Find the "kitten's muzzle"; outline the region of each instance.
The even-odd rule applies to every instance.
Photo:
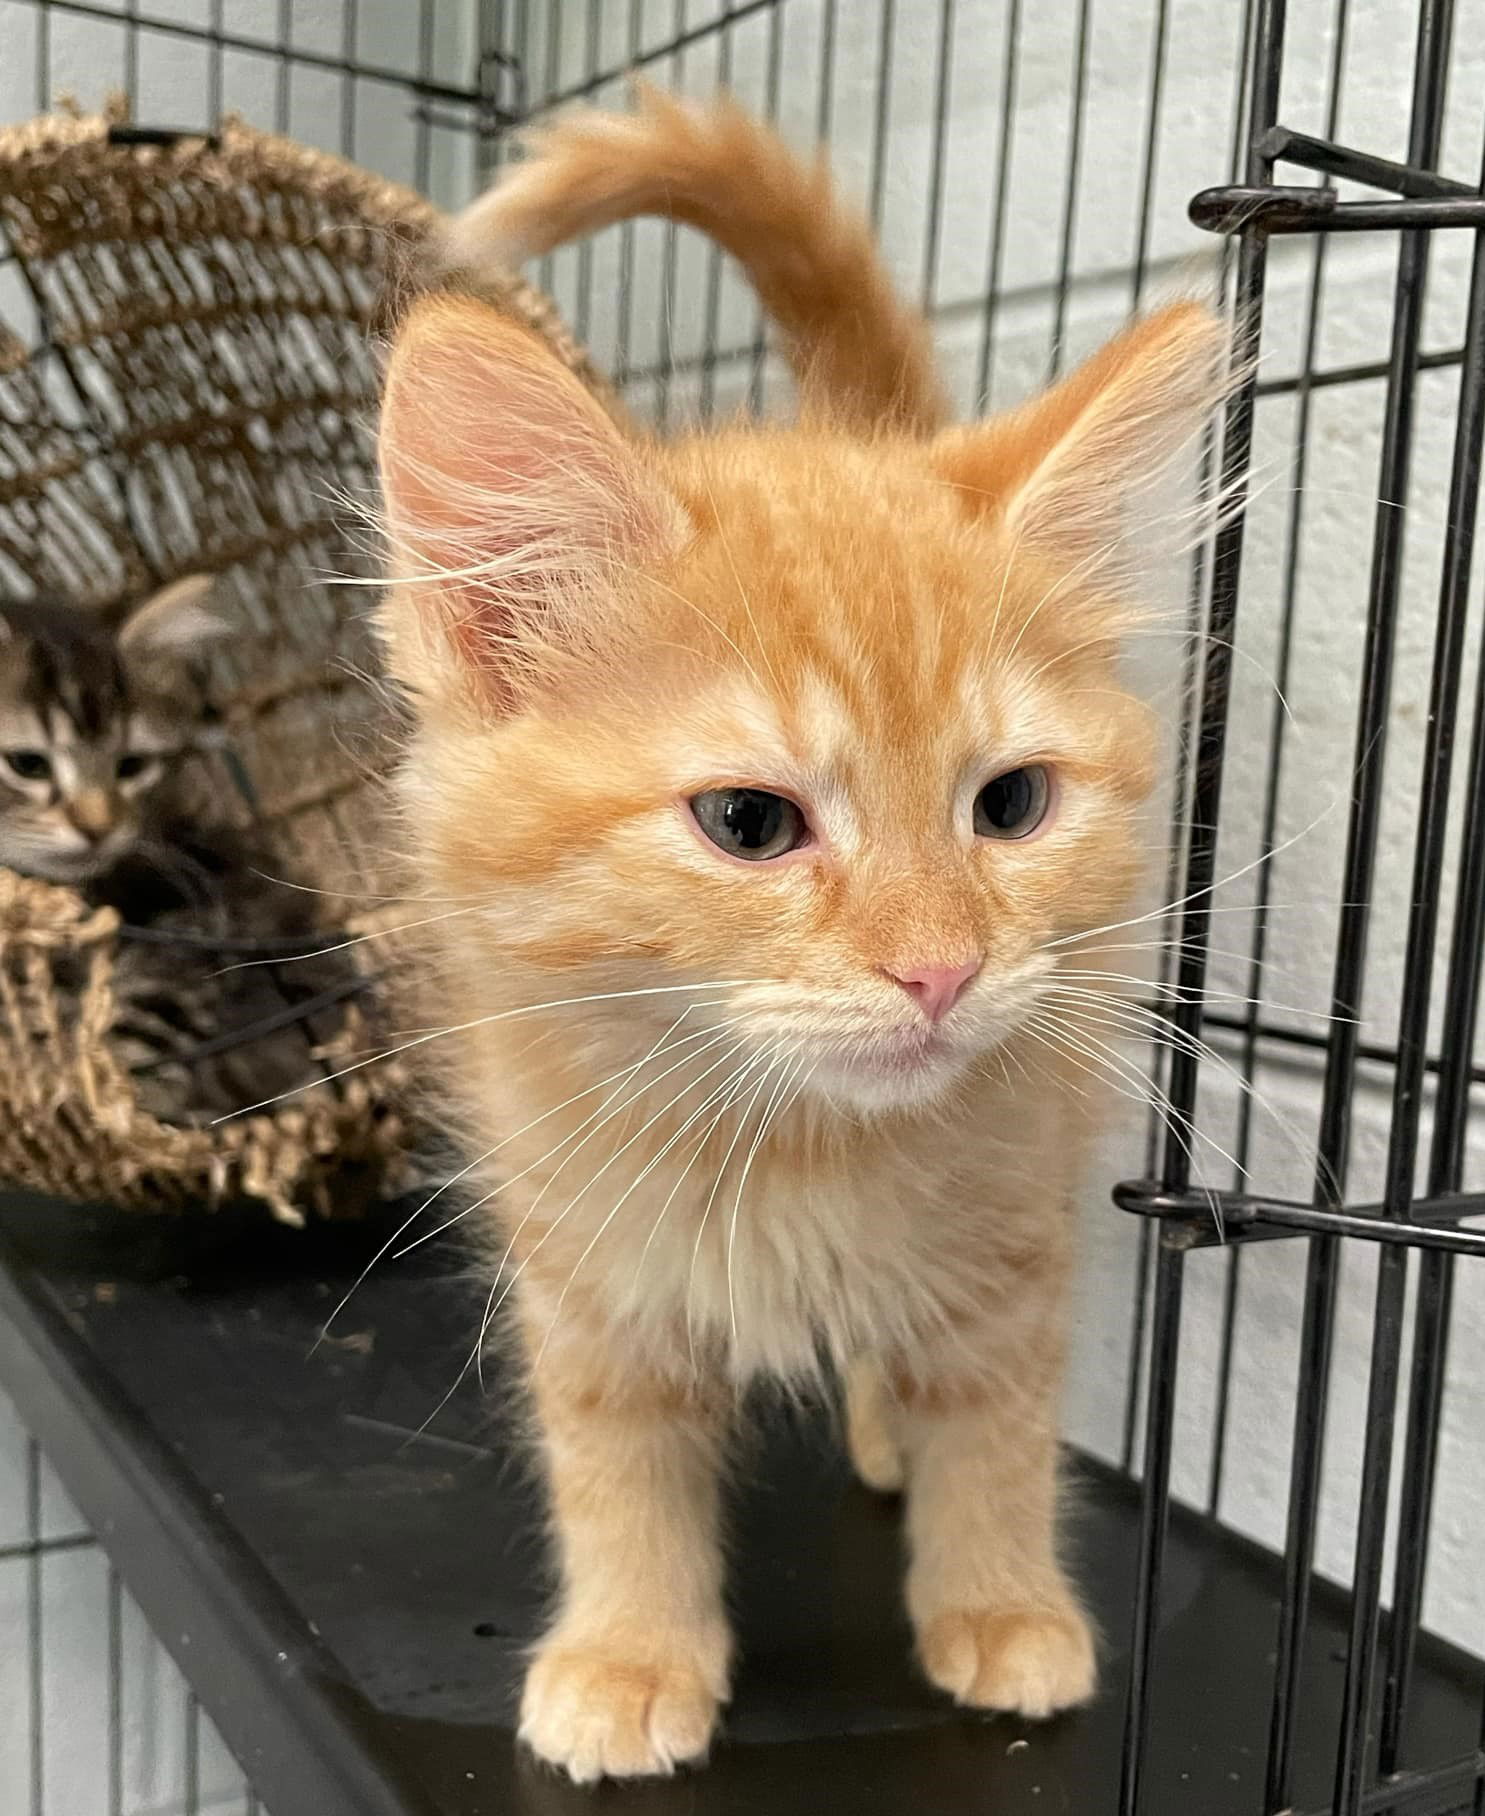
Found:
[[[66,804],[66,816],[71,828],[92,845],[100,844],[114,831],[117,821],[115,805],[102,789],[85,789],[71,797]]]

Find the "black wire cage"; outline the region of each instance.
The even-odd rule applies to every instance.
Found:
[[[1478,1749],[1454,1761],[1408,1770],[1408,1712],[1426,1577],[1456,1256],[1485,1253],[1485,1236],[1463,1226],[1483,1208],[1464,1177],[1485,917],[1485,694],[1476,699],[1451,903],[1444,889],[1454,748],[1467,714],[1461,701],[1485,418],[1485,241],[1475,238],[1462,345],[1431,357],[1460,367],[1442,549],[1395,1043],[1385,1055],[1392,1102],[1380,1201],[1364,1202],[1348,1187],[1372,916],[1399,627],[1415,596],[1404,592],[1403,550],[1430,250],[1435,230],[1485,223],[1478,183],[1452,179],[1439,170],[1454,8],[1427,0],[1419,7],[1405,160],[1287,129],[1281,114],[1287,8],[1270,0],[1252,18],[1248,114],[1241,180],[1196,195],[1191,219],[1236,241],[1234,296],[1242,357],[1260,353],[1269,245],[1274,235],[1389,230],[1399,233],[1349,804],[1311,1198],[1278,1200],[1249,1189],[1240,1146],[1235,1180],[1225,1191],[1193,1190],[1189,1126],[1194,1118],[1230,696],[1230,659],[1242,594],[1245,524],[1235,517],[1216,536],[1190,755],[1191,780],[1174,965],[1177,988],[1169,1092],[1174,1121],[1151,1176],[1116,1189],[1122,1207],[1157,1220],[1142,1526],[1121,1803],[1137,1811],[1150,1710],[1145,1691],[1160,1591],[1185,1269],[1192,1249],[1220,1240],[1230,1247],[1233,1281],[1245,1245],[1303,1235],[1308,1241],[1281,1603],[1277,1629],[1265,1807],[1289,1806],[1336,1318],[1338,1271],[1347,1242],[1379,1243],[1347,1646],[1331,1808],[1341,1816],[1372,1808],[1411,1809],[1451,1796],[1478,1813],[1485,1805],[1485,1764]],[[1259,379],[1253,376],[1228,408],[1219,457],[1224,484],[1246,484]],[[1275,836],[1271,820],[1264,827],[1250,966],[1261,971],[1267,930],[1262,892]],[[1401,1479],[1389,1613],[1381,1615],[1393,1468]],[[1303,412],[1323,294],[1316,256],[1300,399]],[[1435,972],[1452,911],[1441,1011],[1432,1047]],[[1404,1355],[1404,1316],[1411,1268],[1417,1272],[1411,1355]],[[1342,200],[1335,179],[1380,192],[1383,199]],[[1279,180],[1286,169],[1321,173],[1316,187]],[[1248,1048],[1263,1032],[1253,1017],[1242,1032]]]
[[[1229,1190],[1193,1191],[1187,1126],[1194,1117],[1230,696],[1230,657],[1242,592],[1244,522],[1234,518],[1216,536],[1191,753],[1192,781],[1175,961],[1177,1029],[1168,1089],[1175,1119],[1154,1172],[1115,1191],[1122,1207],[1157,1220],[1140,1566],[1122,1793],[1124,1809],[1137,1811],[1150,1710],[1145,1691],[1160,1590],[1185,1267],[1192,1248],[1225,1240],[1234,1274],[1245,1244],[1304,1235],[1308,1244],[1265,1806],[1289,1806],[1337,1307],[1337,1274],[1346,1242],[1379,1243],[1344,1684],[1337,1738],[1332,1810],[1411,1809],[1451,1796],[1478,1813],[1485,1805],[1485,1763],[1478,1748],[1454,1761],[1408,1770],[1409,1708],[1428,1557],[1456,1256],[1485,1253],[1485,1236],[1464,1226],[1485,1207],[1464,1176],[1485,918],[1485,693],[1476,697],[1452,903],[1444,888],[1455,745],[1466,717],[1462,695],[1485,422],[1485,240],[1475,237],[1462,346],[1432,357],[1460,367],[1442,551],[1396,1038],[1383,1060],[1391,1074],[1391,1113],[1381,1200],[1365,1203],[1349,1188],[1352,1109],[1356,1092],[1397,643],[1405,611],[1403,552],[1431,241],[1436,230],[1483,224],[1482,188],[1439,170],[1454,17],[1449,1],[1421,0],[1405,160],[1287,129],[1281,113],[1287,11],[1281,0],[1259,6],[1253,19],[1246,147],[1239,181],[1195,196],[1191,219],[1237,242],[1234,298],[1242,356],[1260,353],[1269,244],[1274,235],[1389,230],[1399,233],[1348,818],[1312,1195],[1302,1202],[1249,1191],[1241,1158]],[[1220,451],[1223,483],[1246,484],[1259,379],[1253,377],[1229,407]],[[1385,1556],[1393,1468],[1401,1478],[1390,1609],[1383,1619]],[[1440,1021],[1432,1047],[1435,972],[1452,910]],[[1307,350],[1312,355],[1322,298],[1320,258],[1315,259]],[[1404,1354],[1404,1316],[1411,1268],[1418,1274],[1410,1357]],[[1380,192],[1383,199],[1341,200],[1337,178]],[[1251,963],[1262,968],[1266,930],[1260,894]],[[1317,187],[1280,181],[1284,168],[1321,173]],[[1275,840],[1266,823],[1261,880]]]
[[[1485,1200],[1468,1180],[1485,912],[1485,689],[1478,584],[1470,585],[1485,422],[1485,180],[1444,169],[1444,152],[1478,158],[1484,96],[1467,55],[1472,21],[1449,0],[1371,9],[1262,1],[1210,11],[1176,0],[1137,10],[1066,0],[1055,31],[1021,3],[797,7],[766,0],[701,19],[682,3],[657,36],[650,7],[508,6],[514,112],[529,119],[573,101],[610,100],[629,71],[684,88],[734,87],[765,112],[847,151],[891,254],[915,276],[966,401],[983,407],[1028,368],[1003,355],[1004,319],[1029,305],[1007,268],[1017,231],[1041,240],[1037,344],[1054,376],[1075,336],[1097,127],[1099,41],[1112,10],[1135,39],[1114,104],[1125,117],[1112,194],[1135,231],[1119,275],[1135,308],[1162,282],[1162,210],[1184,180],[1191,224],[1218,237],[1217,280],[1238,322],[1236,358],[1252,369],[1207,451],[1207,477],[1236,500],[1287,473],[1279,510],[1231,513],[1194,565],[1167,891],[1169,915],[1143,1170],[1113,1195],[1140,1222],[1118,1462],[1143,1482],[1119,1811],[1148,1811],[1147,1757],[1163,1711],[1151,1694],[1187,1371],[1203,1368],[1205,1458],[1178,1489],[1220,1515],[1244,1461],[1231,1410],[1245,1345],[1243,1289],[1254,1244],[1286,1243],[1297,1254],[1293,1323],[1256,1364],[1284,1380],[1289,1446],[1263,1791],[1254,1811],[1294,1808],[1297,1748],[1332,1724],[1332,1813],[1485,1809],[1485,1714],[1450,1759],[1416,1757],[1410,1727],[1447,1399],[1476,1445],[1485,1433],[1485,1389],[1452,1333],[1456,1256],[1485,1254]],[[761,325],[728,303],[719,260],[687,282],[674,234],[624,228],[613,245],[549,259],[542,279],[653,417],[761,403],[777,381]],[[1318,659],[1302,581],[1308,492],[1323,492],[1336,429],[1327,398],[1367,399],[1358,440],[1370,552],[1343,659],[1324,679],[1330,723],[1355,710],[1322,901],[1306,903],[1327,948],[1308,983],[1319,1026],[1271,1002],[1295,871],[1283,857],[1303,841],[1284,784],[1304,755],[1287,697]],[[1326,1562],[1353,1590],[1337,1715],[1306,1701],[1306,1657],[1325,1503],[1352,1496],[1351,1555]],[[1355,62],[1397,62],[1413,39],[1403,146],[1347,143],[1340,130]],[[1361,305],[1330,253],[1332,234],[1381,236],[1394,266],[1374,288],[1371,358],[1330,356],[1335,318]],[[1264,1067],[1278,1063],[1307,1073],[1313,1112],[1296,1140],[1308,1178],[1266,1188]],[[1179,34],[1193,24],[1211,24],[1199,164],[1172,164],[1166,114]],[[1059,58],[1061,128],[1051,146],[1019,140],[1050,35]],[[1356,1375],[1360,1439],[1341,1468],[1327,1450],[1327,1420],[1342,1366]],[[983,163],[971,171],[955,138],[968,84],[991,79]],[[1029,151],[1054,167],[1030,216],[1017,221],[1012,172]],[[955,236],[986,261],[978,291],[954,294]],[[1341,1276],[1369,1246],[1373,1302],[1360,1328],[1358,1277],[1343,1307]],[[1362,1164],[1355,1156],[1360,1095],[1387,1105]],[[1442,238],[1471,227],[1470,256],[1438,279]],[[1294,281],[1270,310],[1273,247],[1283,243]],[[1272,702],[1241,687],[1235,656],[1273,677]],[[1208,1304],[1198,1333],[1182,1310],[1194,1270]],[[1213,1069],[1231,1080],[1236,1101],[1224,1112],[1209,1092]],[[1227,97],[1213,65],[1226,31],[1232,67]],[[1470,1609],[1469,1650],[1485,1652],[1485,1619]],[[1421,419],[1431,431],[1432,468],[1417,467]],[[1224,783],[1236,771],[1242,796],[1224,813]],[[685,303],[700,304],[699,333],[684,328]],[[1315,130],[1289,126],[1291,97]],[[646,267],[661,275],[636,309]],[[973,200],[955,208],[956,170]]]
[[[1485,1657],[1480,1510],[1485,1471],[1481,1267],[1457,1272],[1456,1256],[1485,1253],[1476,1029],[1485,930],[1485,608],[1472,561],[1485,426],[1485,176],[1472,178],[1485,110],[1480,8],[1465,0],[1218,1],[1172,0],[516,0],[340,1],[308,28],[282,0],[143,1],[19,0],[36,45],[38,102],[50,98],[56,29],[103,31],[137,78],[140,48],[174,39],[201,53],[202,87],[166,125],[214,124],[241,68],[264,71],[263,123],[329,135],[335,147],[458,200],[509,153],[513,129],[577,100],[619,104],[631,73],[694,94],[728,86],[795,135],[825,139],[932,318],[966,406],[1007,403],[1175,278],[1220,286],[1233,305],[1249,376],[1204,453],[1208,480],[1248,503],[1194,556],[1179,660],[1167,919],[1148,1064],[1155,1109],[1117,1156],[1122,1220],[1090,1189],[1097,1309],[1071,1435],[1139,1482],[1137,1578],[1118,1647],[1129,1654],[1122,1751],[1097,1809],[1144,1816],[1180,1808],[1149,1762],[1173,1715],[1157,1691],[1172,1508],[1183,1501],[1280,1553],[1261,1703],[1263,1767],[1242,1797],[1255,1816],[1485,1815],[1485,1696],[1465,1724],[1419,1734],[1419,1661],[1439,1627],[1464,1651]],[[717,256],[673,230],[641,223],[551,258],[539,278],[639,411],[663,423],[771,402],[784,383],[752,303]],[[1332,1693],[1314,1697],[1317,1601],[1348,1589]],[[405,65],[366,45],[384,10],[416,51]],[[1188,206],[1212,246],[1205,263],[1181,237]],[[327,85],[309,113],[289,105],[299,78]],[[1330,806],[1320,825],[1305,794],[1320,772]],[[1267,1107],[1280,1086],[1293,1118]]]

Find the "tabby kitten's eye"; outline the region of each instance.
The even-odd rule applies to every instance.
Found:
[[[158,768],[158,759],[152,756],[138,753],[126,753],[117,759],[116,774],[119,780],[124,781],[141,778],[148,771]]]
[[[978,836],[1002,840],[1022,839],[1037,829],[1045,818],[1051,803],[1051,777],[1044,765],[1029,765],[1009,771],[987,783],[976,797],[973,816],[974,830]]]
[[[708,839],[721,850],[745,861],[763,861],[781,856],[806,842],[808,830],[804,815],[795,802],[769,791],[742,787],[711,790],[692,798],[690,805],[694,818]]]
[[[3,759],[6,765],[17,778],[27,781],[48,781],[52,775],[52,766],[49,758],[45,753],[34,750],[14,750],[3,752]]]

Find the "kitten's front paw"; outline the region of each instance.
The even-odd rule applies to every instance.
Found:
[[[924,1623],[918,1641],[926,1675],[963,1705],[1017,1713],[1037,1720],[1090,1699],[1097,1684],[1093,1637],[1086,1619],[1074,1608],[1057,1611],[964,1610],[943,1612]]]
[[[708,1750],[724,1691],[719,1668],[708,1670],[700,1658],[679,1649],[657,1656],[653,1647],[629,1649],[552,1641],[539,1652],[528,1673],[522,1700],[519,1737],[540,1758],[566,1771],[578,1784],[605,1778],[669,1775],[677,1765],[701,1759]]]

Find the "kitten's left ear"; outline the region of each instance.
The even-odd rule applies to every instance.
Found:
[[[963,491],[968,509],[1000,519],[1021,548],[1074,568],[1088,586],[1121,593],[1135,577],[1139,564],[1129,533],[1140,502],[1176,457],[1187,447],[1231,387],[1228,329],[1206,306],[1177,303],[1133,324],[1058,385],[1001,418],[942,437],[935,451],[940,471]]]
[[[522,675],[553,651],[592,643],[616,581],[626,569],[663,556],[684,532],[678,508],[594,397],[531,332],[479,302],[440,296],[417,305],[393,348],[383,397],[379,455],[395,585],[382,611],[393,671],[415,691],[501,709],[513,703]]]
[[[215,575],[193,574],[175,580],[148,597],[130,612],[118,634],[119,646],[129,653],[168,652],[180,655],[189,654],[227,633],[229,627],[224,617],[206,603],[216,584]]]

